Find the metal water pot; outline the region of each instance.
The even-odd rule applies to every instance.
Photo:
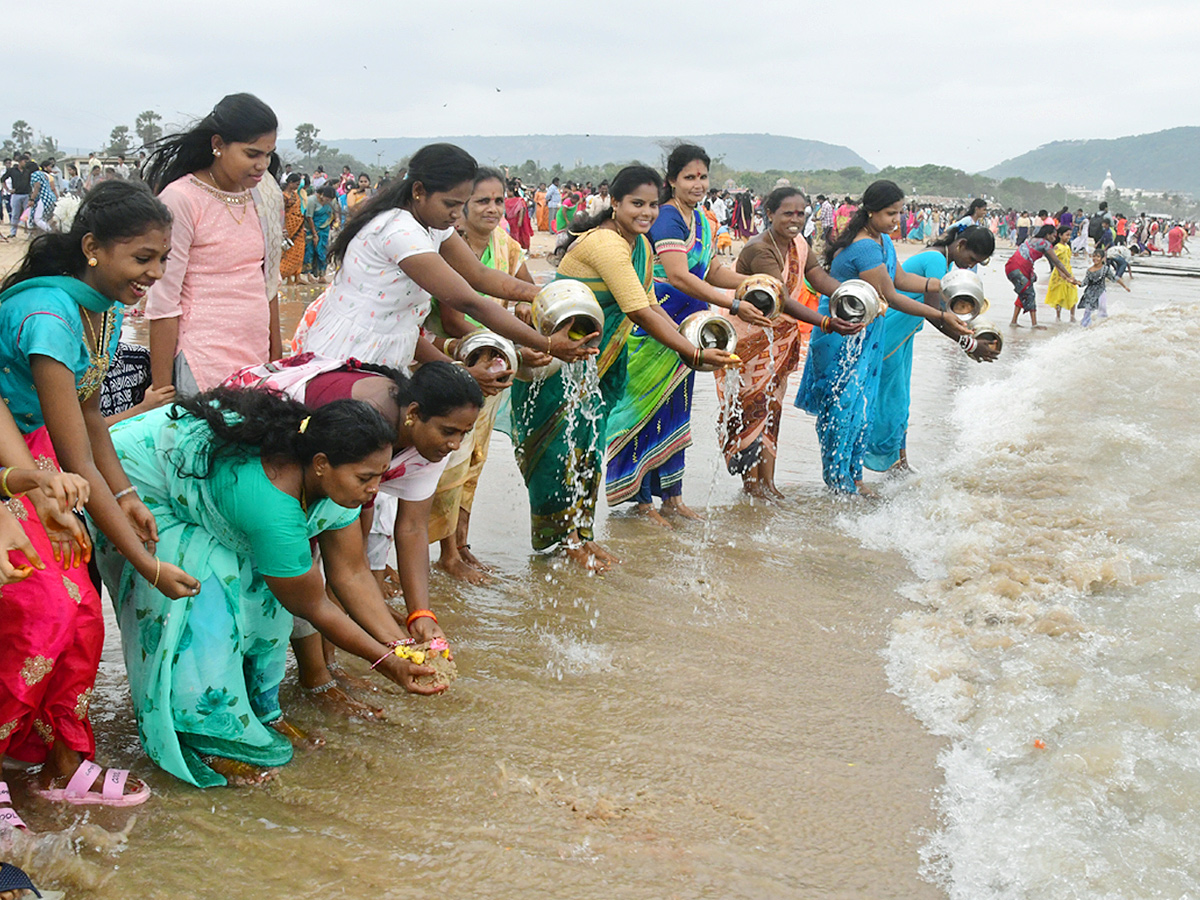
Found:
[[[483,353],[491,351],[499,355],[504,361],[508,369],[515,371],[520,363],[519,355],[515,346],[510,340],[487,329],[478,329],[463,337],[456,350],[456,358],[469,366],[475,365]]]
[[[579,280],[559,279],[545,286],[537,294],[532,304],[533,327],[547,338],[565,325],[570,324],[570,336],[577,340],[593,332],[597,335],[586,345],[593,348],[599,347],[605,319],[603,311],[591,290]]]
[[[997,352],[1002,351],[1003,345],[1003,337],[996,325],[988,321],[982,320],[977,320],[973,325],[974,335],[977,340],[984,341],[988,341],[995,344]]]
[[[732,354],[736,352],[737,334],[729,319],[711,311],[699,311],[686,317],[679,327],[679,331],[689,342],[703,350],[710,349],[722,350]],[[717,366],[701,365],[695,371],[708,372],[716,371]]]
[[[735,298],[753,306],[770,319],[776,319],[781,311],[786,289],[776,278],[765,274],[756,274],[751,276],[741,283],[735,292]]]
[[[986,312],[990,305],[984,295],[984,288],[981,278],[971,270],[957,269],[950,272],[941,279],[941,292],[949,311],[965,320],[972,320]]]
[[[880,297],[873,286],[861,279],[850,279],[843,282],[830,297],[830,312],[832,316],[852,323],[870,324],[880,313],[881,307]]]

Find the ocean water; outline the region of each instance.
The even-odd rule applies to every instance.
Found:
[[[1200,896],[1200,421],[1200,280],[1144,276],[1133,280],[1134,294],[1109,289],[1113,316],[1099,327],[1017,331],[996,371],[975,373],[946,400],[938,429],[927,430],[915,458],[921,474],[890,490],[888,500],[866,514],[842,517],[841,525],[867,548],[900,552],[914,575],[900,590],[915,606],[895,619],[885,655],[889,682],[927,730],[949,741],[937,759],[946,780],[938,795],[939,826],[923,847],[924,872],[954,898],[1183,898]],[[993,268],[988,294],[1003,296]]]

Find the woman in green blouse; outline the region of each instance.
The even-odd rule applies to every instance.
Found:
[[[373,498],[391,459],[394,430],[372,406],[357,400],[336,401],[313,411],[298,402],[263,392],[220,388],[115,425],[111,436],[121,465],[158,524],[157,559],[180,566],[201,582],[197,594],[172,602],[101,537],[96,545],[101,574],[114,600],[141,741],[154,762],[174,776],[201,787],[260,781],[291,758],[295,730],[283,719],[278,702],[293,614],[305,618],[336,645],[376,664],[381,673],[415,693],[435,692],[412,680],[433,671],[389,654],[389,645],[406,637],[389,612],[366,564],[358,518],[361,506]],[[312,538],[319,543],[330,586],[339,597],[354,598],[355,620],[327,598],[321,568],[313,564]]]

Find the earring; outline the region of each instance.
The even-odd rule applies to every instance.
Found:
[[[412,427],[415,421],[414,417],[410,414],[405,418],[404,423],[406,427]]]
[[[214,148],[212,152],[213,152],[214,157],[218,157],[218,159],[222,155],[220,151]]]
[[[94,257],[90,257],[87,264],[91,267],[95,267],[98,263],[98,260]]]

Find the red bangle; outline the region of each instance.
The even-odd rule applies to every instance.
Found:
[[[410,627],[416,619],[426,617],[432,619],[435,624],[439,623],[436,616],[430,609],[417,609],[410,613],[406,620],[406,628]]]

